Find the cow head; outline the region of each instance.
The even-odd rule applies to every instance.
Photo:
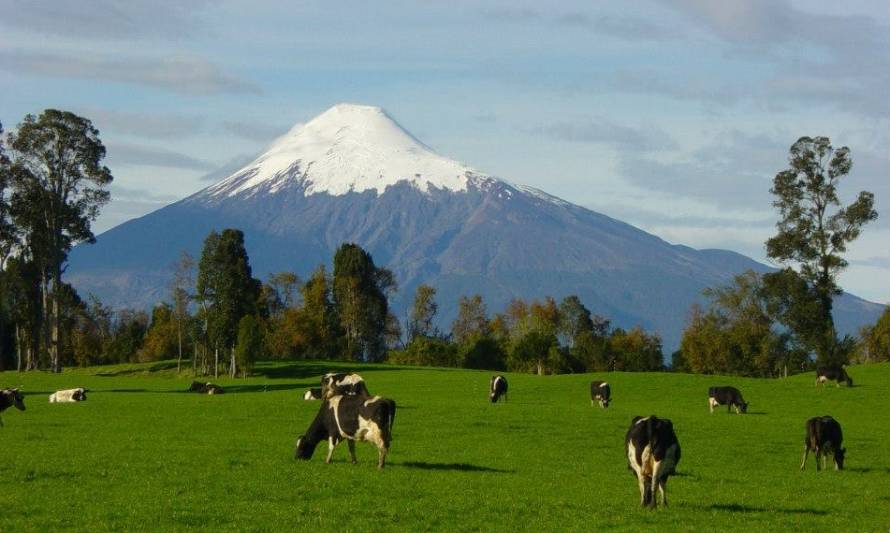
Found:
[[[84,401],[87,399],[86,396],[87,389],[82,388],[78,388],[71,397],[76,401]]]
[[[297,439],[295,451],[295,459],[304,460],[310,460],[317,445],[317,442],[312,442],[304,435],[302,435]]]
[[[747,413],[748,403],[749,402],[741,402],[739,405],[739,409],[741,413]]]
[[[24,397],[18,388],[14,388],[9,390],[12,396],[12,404],[18,409],[22,411],[26,410],[24,403]]]
[[[609,406],[610,398],[603,398],[600,402],[603,408],[607,408]]]
[[[853,381],[851,377],[845,372],[845,381],[848,387],[852,387],[853,385]]]
[[[845,457],[845,452],[846,452],[845,448],[841,448],[836,450],[834,454],[834,459],[835,465],[837,470],[843,470],[843,466]]]

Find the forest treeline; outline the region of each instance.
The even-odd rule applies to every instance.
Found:
[[[241,230],[229,228],[207,235],[198,259],[184,253],[172,268],[168,297],[149,311],[111,308],[92,295],[80,295],[62,279],[71,247],[95,241],[90,225],[110,198],[111,171],[102,164],[106,150],[91,122],[72,113],[49,109],[37,116],[29,115],[5,138],[0,124],[0,369],[60,371],[64,367],[176,358],[178,370],[190,369],[194,374],[246,375],[258,358],[331,359],[546,373],[601,371],[649,371],[665,369],[660,337],[638,327],[626,330],[591,312],[577,296],[533,300],[513,299],[504,309],[491,312],[480,295],[459,296],[457,318],[450,324],[439,324],[436,287],[419,285],[405,317],[395,317],[390,303],[399,286],[391,270],[376,265],[370,253],[353,243],[343,243],[333,256],[331,273],[323,264],[303,278],[295,272],[279,272],[262,281],[254,277]],[[767,256],[786,267],[768,274],[742,273],[726,286],[707,289],[707,305],[691,308],[680,349],[671,356],[672,370],[756,376],[778,376],[803,371],[818,363],[838,364],[890,360],[890,310],[875,324],[862,329],[858,338],[837,335],[832,316],[833,298],[841,292],[836,276],[848,265],[843,256],[847,245],[858,237],[863,226],[877,217],[872,194],[863,190],[851,204],[841,205],[835,187],[853,165],[847,147],[835,149],[826,137],[802,137],[790,149],[789,168],[776,174],[771,191],[780,217],[777,234],[766,242]]]

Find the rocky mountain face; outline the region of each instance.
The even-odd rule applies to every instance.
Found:
[[[329,264],[338,245],[353,241],[371,252],[377,264],[393,269],[401,287],[393,302],[397,311],[403,313],[419,283],[431,284],[439,290],[440,326],[449,327],[461,295],[482,294],[491,313],[502,310],[510,298],[578,295],[588,308],[627,328],[638,324],[662,334],[667,354],[677,347],[690,305],[701,300],[701,289],[724,283],[748,268],[764,272],[768,267],[739,254],[723,250],[699,250],[671,244],[630,225],[525,186],[518,186],[441,156],[406,132],[380,108],[342,103],[282,136],[261,156],[231,176],[187,198],[100,234],[95,245],[79,246],[72,252],[66,277],[83,295],[91,292],[114,306],[148,307],[168,297],[171,266],[183,249],[199,257],[202,241],[210,230],[231,227],[243,229],[255,276],[289,269],[305,276],[319,264]],[[840,329],[847,332],[876,319],[883,307],[846,294],[838,299],[835,312]]]

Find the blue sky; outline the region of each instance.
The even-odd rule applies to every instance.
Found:
[[[785,166],[788,147],[801,135],[824,135],[851,148],[855,166],[840,191],[847,200],[863,189],[874,191],[880,217],[849,250],[851,266],[841,279],[844,288],[875,301],[890,301],[890,4],[882,0],[834,2],[660,0],[614,3],[544,2],[284,2],[150,1],[0,0],[0,120],[8,130],[28,114],[50,107],[72,110],[92,119],[102,133],[114,177],[113,200],[94,226],[98,232],[197,191],[261,150],[278,135],[341,101],[382,106],[411,133],[441,153],[516,183],[528,184],[636,225],[675,243],[732,249],[764,261],[763,241],[771,235],[776,218],[768,191],[774,174]]]

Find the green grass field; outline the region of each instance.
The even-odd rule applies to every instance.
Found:
[[[314,363],[262,363],[256,377],[244,380],[218,379],[228,393],[211,397],[182,392],[192,380],[176,376],[168,364],[92,368],[59,374],[0,372],[0,387],[23,386],[28,411],[6,410],[0,430],[0,481],[0,531],[93,530],[177,530],[196,528],[235,530],[573,530],[610,529],[887,531],[890,521],[890,429],[884,419],[890,405],[890,364],[853,367],[854,388],[815,387],[812,373],[777,381],[675,374],[603,374],[613,387],[613,404],[607,409],[589,406],[588,383],[595,375],[538,376],[509,374],[509,403],[487,403],[488,372]],[[317,385],[320,373],[351,368],[363,374],[371,391],[397,400],[393,447],[385,471],[376,469],[376,450],[366,442],[358,445],[359,465],[350,465],[345,444],[337,449],[332,465],[324,465],[324,444],[309,463],[293,461],[294,440],[310,423],[320,404],[301,400],[303,389]],[[651,414],[672,419],[683,449],[677,475],[667,484],[671,507],[654,511],[640,508],[637,483],[626,467],[622,439],[632,416]],[[806,471],[799,471],[806,418],[830,413],[843,425],[847,454],[846,471],[816,471],[812,455]],[[751,404],[747,416],[707,411],[707,388],[719,384],[737,385]],[[86,403],[48,404],[47,397],[54,390],[81,386],[91,389]]]

